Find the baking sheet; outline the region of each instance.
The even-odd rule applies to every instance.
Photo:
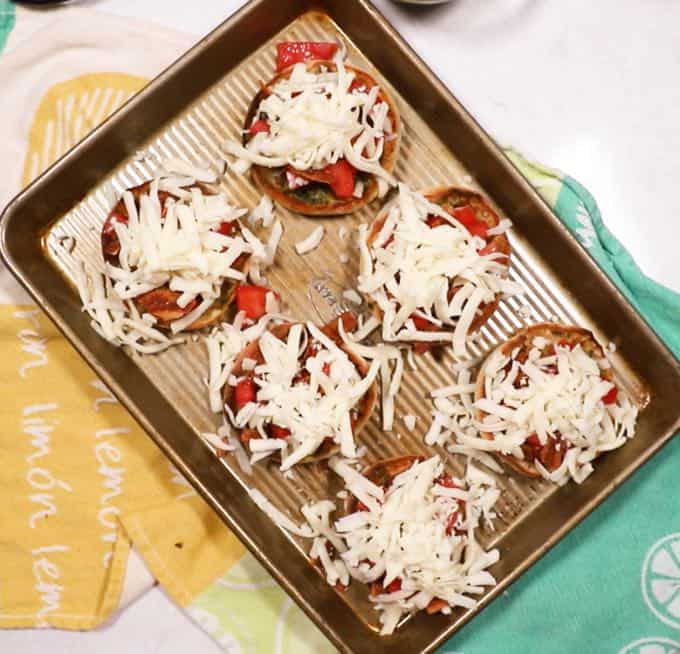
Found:
[[[428,652],[468,620],[664,443],[678,426],[680,410],[671,401],[680,391],[680,367],[477,125],[367,2],[290,2],[282,9],[275,0],[255,0],[212,34],[43,177],[8,208],[2,224],[2,252],[10,267],[184,474],[343,652]],[[601,341],[618,345],[613,361],[617,379],[645,408],[640,417],[637,437],[623,449],[605,456],[585,484],[562,488],[510,474],[496,477],[502,492],[494,531],[481,531],[481,543],[501,549],[501,561],[491,569],[500,584],[482,597],[478,610],[454,612],[452,616],[415,616],[391,637],[379,637],[377,615],[366,599],[366,590],[355,582],[346,593],[335,593],[305,558],[310,543],[282,532],[252,505],[245,488],[255,487],[298,522],[300,504],[333,495],[340,488],[332,476],[318,467],[299,468],[285,479],[274,464],[258,463],[250,476],[244,475],[231,456],[219,460],[197,434],[215,430],[221,419],[209,410],[206,391],[207,357],[202,342],[191,342],[155,356],[128,355],[101,341],[89,328],[71,284],[78,259],[102,270],[99,236],[102,222],[122,191],[150,178],[166,155],[197,161],[217,158],[224,138],[237,138],[248,105],[261,83],[273,76],[275,43],[281,40],[326,40],[339,38],[348,46],[349,62],[370,71],[385,85],[397,103],[405,127],[395,175],[415,189],[450,183],[482,190],[514,225],[509,235],[513,250],[511,277],[523,285],[526,295],[505,300],[470,348],[471,357],[481,355],[521,326],[550,319],[590,327]],[[358,223],[369,222],[381,204],[377,203],[353,215],[339,218],[307,218],[276,208],[285,230],[275,265],[267,274],[274,288],[282,292],[289,313],[298,319],[325,320],[336,314],[341,291],[355,286],[359,258],[354,238]],[[394,432],[381,432],[379,410],[358,438],[366,448],[366,463],[403,454],[440,453],[457,474],[465,461],[438,448],[425,448],[422,438],[430,423],[429,390],[452,383],[451,352],[442,356],[420,355],[418,371],[406,370],[396,406]],[[229,173],[221,185],[236,204],[253,208],[261,197],[248,178]],[[302,257],[293,246],[320,223],[327,231],[320,248]],[[413,434],[404,429],[402,415],[418,416]],[[341,240],[339,227],[351,230],[351,238]]]

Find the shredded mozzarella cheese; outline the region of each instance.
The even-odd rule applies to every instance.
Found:
[[[403,616],[424,609],[435,599],[443,600],[448,607],[474,608],[476,601],[472,596],[482,594],[484,587],[496,585],[495,579],[486,569],[499,559],[498,550],[484,551],[475,538],[475,531],[482,520],[491,521],[495,516],[492,508],[500,494],[493,478],[468,465],[466,480],[453,479],[454,489],[441,483],[444,468],[438,456],[434,456],[428,460],[414,463],[409,469],[396,476],[386,490],[376,486],[345,463],[333,459],[330,467],[343,478],[347,488],[366,507],[336,520],[335,531],[344,544],[338,555],[352,578],[367,584],[379,584],[382,591],[369,597],[380,614],[381,634],[391,634]],[[390,587],[398,580],[397,588]]]
[[[343,291],[342,296],[344,299],[354,304],[358,305],[362,304],[363,300],[361,296],[353,289],[347,289]]]
[[[101,337],[115,345],[128,347],[141,354],[151,354],[160,352],[173,345],[185,342],[183,337],[170,337],[154,327],[156,319],[149,314],[141,315],[132,301],[128,300],[124,301],[119,298],[113,289],[111,280],[100,273],[89,271],[82,263],[77,272],[75,280],[83,307],[83,311],[87,312],[91,319],[91,326]]]
[[[356,456],[356,449],[351,422],[352,413],[372,384],[380,367],[374,362],[363,379],[346,353],[311,323],[293,325],[284,341],[279,339],[267,330],[259,337],[259,348],[264,361],[254,367],[254,382],[258,386],[256,403],[248,403],[232,416],[232,424],[239,429],[256,429],[264,439],[267,425],[275,425],[290,432],[281,446],[284,450],[281,469],[285,471],[316,452],[328,437],[337,444],[344,456]],[[318,351],[304,361],[304,369],[300,369],[300,358],[312,342]],[[229,376],[224,368],[216,382],[215,388]],[[250,439],[248,444],[252,451],[259,447],[257,439]]]
[[[526,457],[521,447],[530,435],[535,434],[541,448],[553,439],[561,463],[554,471],[547,470],[538,458],[534,460],[535,466],[546,479],[562,485],[572,478],[579,484],[593,471],[592,461],[601,453],[621,446],[634,435],[637,408],[620,388],[615,402],[606,405],[602,399],[614,386],[599,374],[610,366],[606,359],[594,359],[579,345],[573,348],[557,345],[553,354],[544,357],[543,350],[549,341],[541,337],[534,337],[526,361],[518,360],[519,348],[506,356],[500,347],[490,355],[484,367],[484,397],[476,402],[473,398],[474,385],[470,383],[470,369],[460,369],[456,384],[431,392],[434,399],[433,420],[424,440],[428,444],[446,445],[451,452],[473,455],[491,468],[492,464],[485,452],[498,452],[522,459]],[[482,439],[479,430],[492,434],[493,440]],[[483,411],[483,419],[479,423],[474,416]]]
[[[221,413],[223,409],[222,394],[222,389],[229,379],[236,357],[240,354],[247,344],[259,338],[273,321],[282,319],[279,315],[268,314],[264,316],[256,323],[243,329],[245,315],[241,312],[236,317],[232,324],[222,323],[214,328],[210,334],[204,339],[208,355],[208,374],[207,383],[211,410],[216,413]],[[252,370],[255,366],[255,361],[250,359],[242,361],[244,370]]]
[[[417,421],[417,417],[411,414],[403,415],[403,421],[408,431],[411,432],[415,429],[415,426]]]
[[[261,222],[263,227],[270,227],[274,219],[274,206],[271,198],[265,195],[261,199],[258,205],[250,212],[249,223],[254,226],[259,222]]]
[[[360,343],[358,340],[362,339],[377,327],[379,323],[375,317],[371,317],[355,334],[351,335],[346,334],[340,320],[339,327],[339,332],[347,348],[355,354],[378,365],[380,371],[381,385],[382,427],[384,431],[391,431],[393,427],[394,417],[395,398],[400,388],[404,366],[404,362],[401,348],[394,346],[381,344],[373,346]]]
[[[206,195],[193,184],[215,182],[216,174],[179,159],[168,159],[163,162],[164,172],[151,182],[147,191],[136,200],[130,191],[125,191],[122,197],[128,216],[127,222],[112,221],[112,225],[120,247],[116,265],[106,261],[104,280],[100,275],[84,269],[78,274],[77,285],[84,308],[93,319],[93,327],[106,339],[117,345],[126,345],[141,353],[156,353],[185,339],[166,337],[156,326],[157,320],[149,313],[141,315],[134,301],[139,295],[164,287],[178,293],[177,306],[183,309],[196,301],[192,310],[170,323],[171,334],[178,334],[201,318],[220,298],[225,280],[242,281],[246,275],[233,265],[245,254],[257,270],[272,264],[282,232],[280,220],[274,223],[269,240],[265,246],[246,228],[230,237],[219,232],[224,223],[238,222],[247,210],[231,206],[223,194]],[[266,197],[254,211],[271,223],[273,215],[271,201]],[[159,190],[166,190],[173,195],[160,203]]]
[[[313,230],[303,240],[296,243],[295,248],[298,254],[303,255],[317,248],[320,244],[324,236],[325,231],[323,226],[319,225]]]
[[[344,158],[356,169],[376,176],[389,184],[393,183],[393,178],[380,164],[386,138],[392,136],[394,127],[389,119],[389,105],[379,99],[379,87],[350,89],[356,73],[346,69],[340,55],[335,57],[335,69],[313,72],[304,64],[295,64],[289,76],[280,80],[268,88],[269,93],[258,106],[256,114],[265,117],[270,130],[254,134],[245,147],[236,140],[227,141],[224,147],[226,154],[237,159],[231,168],[242,174],[253,164],[275,168],[289,165],[298,170],[321,169]],[[288,180],[291,188],[305,185],[294,176]],[[361,197],[364,189],[360,186],[355,189],[355,197]]]
[[[383,339],[387,341],[452,341],[456,355],[463,355],[470,327],[480,307],[500,295],[521,293],[521,288],[507,278],[507,262],[504,255],[496,253],[482,255],[478,253],[482,239],[471,235],[465,227],[440,207],[400,183],[398,198],[380,215],[385,219],[381,228],[370,245],[371,236],[366,226],[360,226],[360,269],[358,290],[370,297],[383,314]],[[436,325],[441,331],[417,330],[412,318],[414,314]],[[433,229],[426,223],[429,215],[445,218],[446,224]],[[458,289],[449,300],[449,292],[454,286]]]

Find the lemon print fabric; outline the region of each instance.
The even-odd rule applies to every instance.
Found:
[[[661,621],[674,628],[680,629],[680,532],[666,536],[653,545],[646,556],[642,570],[641,581],[644,600],[649,608]]]
[[[52,86],[43,97],[38,107],[28,135],[28,148],[23,171],[23,184],[27,185],[50,165],[102,122],[147,83],[146,79],[127,74],[117,73],[91,73]]]
[[[652,637],[641,639],[632,643],[620,650],[618,654],[680,654],[680,642],[667,638],[661,638]]]
[[[280,587],[252,555],[247,554],[241,560],[194,599],[189,608],[192,618],[231,654],[259,654],[265,652],[273,654],[331,654],[336,651],[325,637]]]
[[[178,473],[40,310],[33,306],[0,304],[0,396],[9,401],[0,402],[0,459],[0,492],[13,501],[0,503],[0,523],[4,528],[0,544],[0,626],[86,629],[96,627],[117,609],[132,542],[178,603],[185,604],[244,554],[244,548]],[[115,73],[86,74],[52,86],[39,101],[30,129],[22,179],[26,184],[108,116],[146,83],[145,78]]]

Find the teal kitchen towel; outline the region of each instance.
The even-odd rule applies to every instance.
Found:
[[[587,654],[680,654],[680,441],[677,437],[506,592],[441,648],[438,654]],[[569,229],[678,357],[680,353],[680,295],[643,276],[629,253],[608,230],[590,193],[573,178],[530,162],[511,149],[506,154],[550,204]]]

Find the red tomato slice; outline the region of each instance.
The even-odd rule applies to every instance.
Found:
[[[492,240],[483,247],[478,250],[478,253],[482,256],[498,252],[501,252],[498,248],[498,243],[496,240]],[[502,262],[504,258],[498,258],[497,256],[496,261],[498,262]],[[503,257],[507,259],[507,254],[503,253]]]
[[[487,226],[483,221],[479,221],[473,208],[469,206],[465,206],[463,207],[455,208],[452,213],[455,218],[462,224],[464,225],[471,235],[480,237],[486,239],[487,235]]]
[[[231,236],[235,231],[236,221],[226,221],[221,223],[216,231],[220,234],[227,236]]]
[[[272,290],[270,288],[253,285],[239,285],[236,290],[236,305],[238,311],[244,311],[248,319],[257,320],[266,314],[266,294]]]
[[[446,534],[450,536],[453,530],[458,519],[458,511],[453,511],[449,517],[448,517],[445,529]]]
[[[422,331],[431,331],[437,326],[433,323],[419,315],[415,314],[411,314],[410,318],[413,322],[417,330]]]
[[[384,592],[388,593],[392,593],[400,591],[402,587],[402,582],[400,578],[396,578],[384,588]]]
[[[356,169],[344,159],[340,159],[339,161],[326,167],[332,177],[330,185],[336,197],[344,199],[352,197],[354,192],[355,184]]]
[[[436,480],[437,484],[447,488],[457,488],[457,487],[451,478],[448,474],[444,474]]]
[[[353,196],[355,184],[356,169],[344,159],[340,159],[336,163],[328,165],[321,169],[298,170],[289,167],[290,171],[297,176],[309,180],[329,185],[338,199],[345,199]]]
[[[270,433],[273,438],[282,439],[289,437],[291,433],[289,429],[280,426],[273,423],[270,427]]]
[[[615,403],[617,399],[618,395],[618,389],[615,385],[611,390],[606,393],[602,398],[603,403],[607,405]]]
[[[256,400],[257,387],[252,378],[245,378],[238,382],[234,390],[234,398],[237,409],[240,409],[247,404]]]
[[[537,448],[541,447],[542,446],[537,434],[533,433],[527,438],[525,442],[531,446]]]
[[[262,132],[266,133],[270,133],[270,128],[269,124],[266,120],[260,119],[253,122],[248,130],[250,134],[254,134]]]
[[[338,45],[334,43],[324,42],[303,42],[282,42],[277,45],[277,53],[276,70],[280,71],[296,63],[312,60],[328,60],[332,59],[338,49]]]
[[[359,511],[369,511],[368,507],[361,501],[359,500],[357,501],[356,510]]]

